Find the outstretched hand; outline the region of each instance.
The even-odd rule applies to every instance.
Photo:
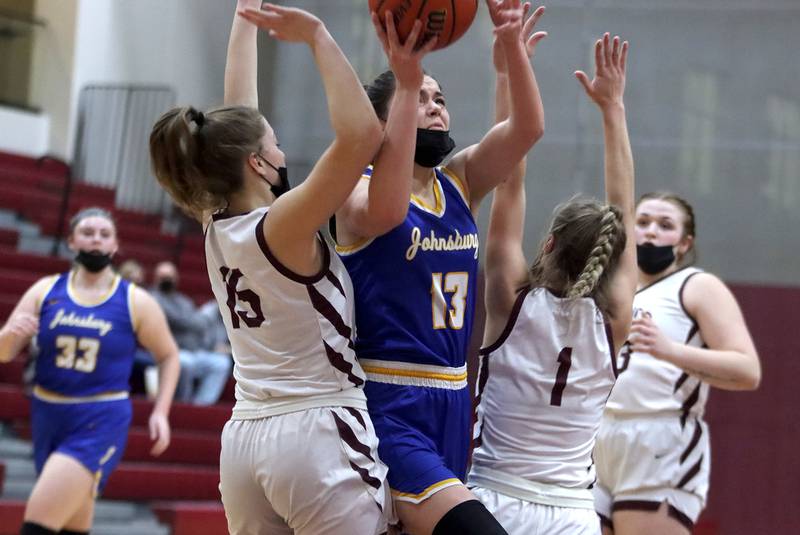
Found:
[[[583,86],[589,98],[593,101],[602,109],[608,106],[622,104],[625,86],[628,45],[627,41],[621,43],[619,36],[615,36],[612,42],[609,33],[605,33],[602,39],[598,39],[595,44],[595,76],[593,80],[589,81],[588,77],[584,72],[579,70],[574,73],[577,79]]]
[[[321,20],[309,12],[300,9],[280,6],[272,4],[264,3],[260,9],[247,8],[236,12],[249,22],[262,29],[268,30],[269,35],[279,40],[291,42],[302,42],[310,44],[314,39],[317,31],[324,26]]]
[[[417,19],[404,43],[400,43],[392,13],[387,10],[385,14],[385,29],[381,24],[377,14],[372,12],[372,22],[388,60],[389,66],[396,78],[398,87],[420,88],[424,75],[421,65],[421,59],[436,46],[437,39],[435,35],[419,47],[418,43],[422,28],[422,22]]]
[[[535,47],[540,41],[548,35],[548,32],[542,31],[533,32],[536,24],[545,11],[545,6],[539,6],[530,17],[528,17],[522,27],[520,37],[525,43],[526,52],[529,58],[533,57],[535,53]],[[501,42],[495,37],[493,44],[493,61],[495,69],[498,73],[507,73],[507,65]],[[531,7],[530,1],[523,4],[523,18],[526,16]]]
[[[524,9],[520,0],[486,0],[486,2],[492,22],[494,26],[494,33],[497,38],[503,41],[512,41],[520,36],[522,29],[522,21],[524,17]]]

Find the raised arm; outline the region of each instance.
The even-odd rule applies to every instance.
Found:
[[[630,327],[633,298],[637,282],[636,249],[634,223],[635,214],[633,158],[627,128],[623,95],[625,87],[628,44],[616,36],[612,40],[608,33],[595,42],[595,77],[591,81],[583,71],[576,71],[575,76],[582,85],[590,99],[597,105],[602,115],[604,134],[604,162],[605,186],[607,202],[616,206],[621,210],[626,236],[626,243],[619,262],[610,282],[611,325],[615,340],[625,340]]]
[[[417,110],[420,88],[424,77],[421,60],[435,45],[435,38],[429,40],[423,46],[416,48],[423,24],[417,20],[404,44],[400,42],[391,12],[387,11],[385,15],[385,31],[381,25],[376,14],[372,13],[372,20],[395,80],[395,89],[385,122],[383,143],[374,162],[370,180],[361,180],[337,215],[337,227],[339,244],[347,245],[358,240],[382,235],[398,225],[405,219],[408,210],[414,164],[414,156],[417,124]]]
[[[265,222],[265,234],[268,242],[286,261],[307,258],[317,230],[329,219],[348,197],[363,171],[377,151],[382,139],[382,130],[368,98],[353,69],[323,23],[318,18],[303,10],[264,4],[261,11],[249,9],[241,13],[243,17],[262,28],[267,29],[272,37],[281,40],[306,43],[310,48],[320,74],[326,94],[330,121],[335,137],[303,183],[278,199],[273,205]]]
[[[544,114],[538,87],[523,39],[523,15],[525,9],[518,0],[486,0],[495,29],[495,35],[503,50],[507,69],[508,101],[509,110],[508,117],[490,129],[480,142],[467,148],[455,155],[448,165],[456,174],[466,178],[471,206],[475,213],[481,199],[499,183],[509,176],[513,168],[544,133]],[[540,6],[533,14],[531,28],[545,11]]]
[[[224,84],[224,105],[239,105],[258,108],[257,75],[257,27],[249,23],[240,16],[234,16],[229,39],[226,61]],[[261,4],[261,0],[237,0],[237,12],[248,9],[258,9]]]
[[[523,250],[523,239],[526,204],[524,179],[526,167],[526,157],[523,157],[507,179],[496,187],[491,209],[486,245],[485,280],[486,280],[485,301],[487,312],[487,336],[492,340],[496,338],[494,331],[503,327],[512,308],[517,292],[527,277],[527,263]],[[493,59],[497,75],[495,93],[495,122],[499,123],[507,118],[509,111],[507,68],[505,55],[497,38],[493,45]],[[536,44],[547,34],[543,32],[536,32],[526,39],[526,52],[529,57],[533,56]],[[522,36],[529,36],[538,17],[535,13],[526,22],[523,28]]]

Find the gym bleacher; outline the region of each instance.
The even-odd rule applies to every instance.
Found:
[[[59,220],[68,174],[66,165],[53,159],[36,159],[0,152],[0,322],[4,323],[24,291],[42,276],[68,270],[70,260],[45,251],[74,212],[88,206],[100,206],[114,212],[121,246],[115,264],[132,257],[150,270],[157,262],[168,259],[177,262],[181,275],[181,290],[200,304],[212,297],[205,269],[201,231],[180,237],[162,232],[162,217],[116,208],[114,190],[77,182],[71,184],[64,225]],[[134,391],[133,420],[123,461],[112,475],[98,505],[94,533],[103,534],[171,533],[175,535],[195,535],[227,533],[226,523],[218,489],[220,433],[229,416],[232,404],[232,379],[220,402],[209,408],[176,403],[171,410],[172,441],[167,451],[158,458],[151,457],[147,420],[153,404]],[[9,363],[0,364],[0,535],[17,534],[22,521],[26,498],[35,480],[30,444],[29,403],[23,379],[27,356],[22,353]]]

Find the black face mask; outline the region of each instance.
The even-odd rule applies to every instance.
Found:
[[[168,293],[172,292],[175,288],[175,281],[172,279],[162,279],[158,284],[158,290],[164,293]]]
[[[91,273],[97,273],[101,271],[111,263],[111,254],[106,254],[94,252],[89,252],[80,250],[75,257],[75,261],[80,264]]]
[[[455,147],[455,142],[449,135],[449,131],[434,130],[426,129],[417,129],[416,149],[415,151],[414,160],[419,166],[431,168],[438,166],[444,159]]]
[[[276,198],[289,191],[291,187],[288,178],[288,170],[286,166],[277,167],[272,164],[262,156],[259,155],[264,162],[278,173],[279,183],[275,184],[270,183],[270,189]]]
[[[637,245],[637,262],[640,269],[647,274],[652,275],[660,273],[669,267],[675,260],[675,254],[672,245],[657,246],[647,243],[642,245]]]

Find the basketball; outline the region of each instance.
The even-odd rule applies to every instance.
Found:
[[[437,35],[438,39],[434,49],[441,49],[448,46],[457,40],[468,30],[476,15],[479,0],[369,0],[369,8],[378,14],[379,20],[384,24],[386,11],[392,12],[400,41],[404,42],[411,31],[415,20],[419,19],[423,22],[422,35],[418,43],[425,43],[431,38]]]

